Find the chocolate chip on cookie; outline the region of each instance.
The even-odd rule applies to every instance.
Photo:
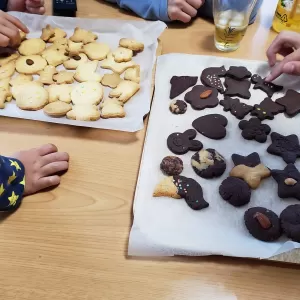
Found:
[[[160,165],[160,167],[161,171],[166,175],[170,176],[179,175],[182,173],[183,169],[183,162],[179,157],[173,156],[168,156],[164,158],[163,159]]]
[[[175,100],[171,101],[169,108],[172,113],[175,114],[184,114],[186,112],[187,108],[187,104],[182,100]]]
[[[215,150],[213,149],[203,149],[194,154],[191,159],[191,164],[196,174],[203,178],[209,179],[210,178],[219,177],[225,172],[226,168],[226,162],[224,157]]]
[[[247,204],[250,202],[251,194],[251,190],[247,183],[244,181],[238,178],[232,177],[227,177],[221,184],[219,188],[219,193],[223,199],[232,205],[236,207],[239,207]]]
[[[282,232],[280,221],[277,215],[272,211],[262,207],[254,207],[247,210],[244,215],[244,219],[246,227],[252,236],[259,240],[268,242],[277,240],[281,236]]]
[[[180,132],[173,133],[168,137],[167,141],[167,145],[170,151],[174,153],[179,155],[187,153],[189,150],[192,151],[198,151],[202,149],[203,147],[202,143],[199,141],[193,139],[195,138],[197,133],[194,129],[190,129],[182,133],[178,133]]]
[[[300,242],[300,205],[298,204],[294,204],[296,205],[291,205],[284,209],[280,215],[281,225],[283,230],[287,237],[296,242]]]

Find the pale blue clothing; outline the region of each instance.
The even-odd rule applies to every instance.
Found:
[[[167,22],[170,21],[168,14],[168,0],[105,0],[109,2],[118,4],[121,8],[133,11],[135,13],[141,17],[145,19],[154,20],[159,20]],[[207,17],[212,19],[212,0],[206,0],[203,6],[199,10],[197,15]],[[254,8],[250,17],[250,23],[254,22],[257,12],[262,3],[262,0],[258,0]],[[229,0],[236,3],[236,9],[239,10],[243,4],[243,0]]]

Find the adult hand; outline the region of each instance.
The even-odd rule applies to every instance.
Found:
[[[274,80],[282,74],[300,75],[300,34],[294,32],[288,31],[283,31],[276,37],[270,46],[266,53],[268,58],[269,64],[272,68],[270,73],[265,80],[269,82]],[[278,54],[284,56],[284,59],[280,62],[276,63],[276,55]]]
[[[10,11],[15,11],[28,12],[34,14],[43,14],[45,13],[44,0],[8,0],[8,2],[7,9]]]
[[[5,47],[10,46],[14,47],[20,44],[21,40],[20,34],[20,30],[28,34],[28,30],[26,26],[20,21],[16,18],[0,10],[0,47]]]
[[[204,1],[205,0],[168,0],[168,14],[170,19],[173,20],[178,20],[187,23],[191,21],[191,19],[197,15],[197,10],[203,5]]]

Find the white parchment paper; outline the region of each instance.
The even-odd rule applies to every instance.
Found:
[[[19,18],[31,30],[27,38],[40,37],[42,28],[47,24],[61,28],[66,31],[69,37],[73,34],[74,28],[78,26],[84,29],[90,30],[97,34],[99,42],[107,43],[113,51],[118,47],[119,39],[125,37],[137,39],[145,44],[145,50],[132,59],[141,66],[141,87],[139,92],[125,104],[126,117],[119,119],[103,119],[93,122],[73,121],[66,118],[53,118],[44,114],[43,110],[32,112],[20,110],[13,101],[7,104],[5,109],[0,111],[0,116],[3,116],[35,120],[79,126],[109,129],[133,132],[137,131],[143,128],[143,117],[150,111],[151,95],[152,71],[156,58],[157,40],[166,27],[163,22],[133,21],[125,21],[113,19],[94,19],[72,18],[48,16],[42,16],[13,12],[11,14]],[[101,62],[98,65],[97,72],[101,74],[111,73],[111,71],[100,68]],[[105,86],[104,98],[107,97],[111,89]],[[64,66],[58,66],[57,70],[63,70]]]
[[[231,155],[235,153],[243,155],[247,155],[255,151],[259,153],[263,164],[272,169],[283,169],[286,165],[283,160],[279,157],[268,154],[266,150],[271,141],[269,136],[266,143],[262,144],[252,141],[247,141],[242,138],[237,119],[228,112],[224,112],[220,105],[212,109],[208,108],[201,111],[193,110],[189,104],[187,112],[182,115],[174,115],[169,112],[169,104],[170,80],[172,76],[179,75],[199,76],[204,68],[224,65],[227,69],[231,66],[246,66],[251,72],[266,76],[269,70],[268,66],[265,62],[230,59],[219,57],[178,54],[162,55],[158,61],[156,79],[156,88],[148,128],[134,203],[134,223],[131,230],[128,255],[168,256],[177,255],[209,255],[213,254],[242,257],[265,258],[300,247],[300,244],[289,241],[283,236],[279,241],[268,243],[258,241],[250,235],[244,225],[243,219],[244,213],[249,207],[262,206],[272,210],[279,214],[286,206],[300,202],[289,199],[282,200],[277,195],[277,183],[271,178],[266,179],[257,190],[253,191],[250,203],[244,207],[236,208],[224,201],[219,195],[218,190],[221,183],[228,175],[233,166]],[[198,133],[196,138],[202,142],[205,148],[214,148],[226,157],[227,169],[222,178],[206,180],[197,176],[190,166],[190,159],[194,152],[189,152],[181,157],[184,163],[183,176],[192,177],[200,183],[203,189],[205,198],[210,204],[209,208],[199,211],[194,211],[188,207],[183,199],[179,200],[168,198],[155,198],[151,196],[156,185],[163,177],[159,167],[162,158],[172,154],[168,149],[166,143],[167,137],[174,132],[182,132],[193,127],[191,125],[195,118],[212,113],[219,113],[224,115],[228,118],[227,137],[218,141],[209,139]],[[293,118],[288,118],[283,114],[278,114],[273,121],[263,121],[271,126],[272,130],[285,135],[290,134],[300,135],[300,115]],[[284,91],[273,96],[274,100],[282,96],[289,87],[300,92],[300,79],[292,76],[282,76],[276,83],[285,85]],[[251,100],[240,100],[253,105],[262,101],[267,96],[263,91],[253,89],[251,85]],[[181,94],[177,99],[183,99],[185,94]],[[295,165],[300,169],[300,159]],[[220,94],[218,99],[224,99]],[[249,115],[244,119],[250,119]]]

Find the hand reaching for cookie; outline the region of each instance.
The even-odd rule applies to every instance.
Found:
[[[300,75],[300,34],[294,32],[288,31],[283,31],[276,37],[272,43],[267,51],[267,55],[269,64],[272,68],[270,74],[264,79],[268,82],[272,81],[284,73],[294,75]],[[285,58],[280,62],[276,63],[276,56],[277,54],[281,55]]]
[[[168,14],[170,19],[173,20],[178,20],[187,23],[191,21],[191,19],[197,15],[197,10],[203,5],[204,1],[205,0],[168,0]]]
[[[8,0],[8,4],[7,7],[8,11],[15,11],[28,12],[34,14],[43,14],[45,13],[44,0]]]
[[[0,10],[0,47],[5,47],[10,46],[14,47],[19,45],[21,41],[20,30],[26,33],[28,33],[29,32],[26,26],[20,21],[16,18]]]

